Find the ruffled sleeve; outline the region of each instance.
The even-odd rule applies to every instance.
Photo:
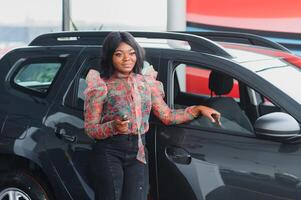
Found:
[[[106,84],[103,79],[101,79],[98,71],[91,69],[88,73],[86,77],[87,89],[83,92],[87,95],[85,96],[90,95],[96,93],[100,99],[98,100],[104,100],[106,97],[107,93],[107,89]]]
[[[178,124],[190,121],[194,119],[195,117],[193,114],[192,109],[194,106],[187,107],[186,109],[170,109],[164,100],[164,96],[165,96],[162,82],[156,80],[157,72],[152,69],[151,68],[150,72],[144,74],[145,79],[149,86],[150,86],[151,92],[152,110],[156,117],[158,117],[163,123],[167,125],[174,124]]]
[[[104,102],[107,96],[107,88],[106,84],[104,80],[100,78],[99,72],[95,70],[90,70],[86,78],[87,87],[84,93],[86,96],[84,106],[85,133],[91,137],[97,139],[103,139],[108,137],[112,135],[114,131],[113,121],[111,121],[100,124],[103,107]]]

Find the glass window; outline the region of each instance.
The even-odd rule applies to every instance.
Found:
[[[241,63],[244,67],[254,72],[269,82],[280,90],[285,93],[292,98],[301,105],[301,94],[299,91],[299,87],[295,87],[301,84],[301,70],[299,65],[301,64],[300,58],[289,55],[291,56],[282,60],[278,59],[272,59],[258,60],[251,62],[247,62]]]
[[[176,73],[177,79],[176,77],[179,87],[180,91],[182,92],[200,95],[205,96],[216,96],[213,92],[211,95],[211,92],[209,88],[209,78],[211,71],[210,69],[203,67],[198,67],[190,65],[183,64],[179,64],[176,68]],[[233,86],[233,87],[229,93],[222,95],[232,97],[238,102],[240,98],[238,81],[234,79]]]
[[[59,62],[45,62],[30,63],[26,62],[26,64],[22,65],[17,72],[13,79],[13,82],[17,85],[30,90],[41,93],[47,93],[49,88],[54,80],[55,76],[63,64]]]
[[[241,107],[240,102],[239,82],[234,79],[230,76],[210,69],[202,66],[196,66],[185,64],[180,64],[176,66],[174,77],[174,108],[184,108],[191,105],[204,105],[215,109],[221,113],[221,127],[211,122],[208,118],[201,116],[190,122],[188,124],[197,127],[215,128],[224,130],[228,132],[235,132],[241,135],[254,136],[252,123]],[[210,90],[214,87],[214,91]],[[209,87],[210,84],[213,87]]]

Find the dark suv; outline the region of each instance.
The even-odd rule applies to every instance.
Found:
[[[172,108],[184,108],[190,105],[203,104],[217,109],[222,115],[220,127],[201,117],[181,125],[165,126],[152,115],[150,121],[150,129],[147,135],[147,146],[149,151],[150,179],[150,199],[165,200],[202,200],[278,200],[301,199],[301,139],[299,123],[301,122],[301,70],[301,60],[284,47],[254,35],[220,32],[178,33],[132,32],[146,52],[145,66],[152,65],[158,72],[158,79],[163,82],[167,104]],[[98,69],[102,42],[108,32],[65,32],[45,34],[37,37],[27,47],[15,49],[6,54],[0,61],[0,199],[51,200],[79,200],[94,199],[93,185],[91,179],[91,145],[95,142],[84,134],[83,109],[85,82],[85,76],[90,68]]]

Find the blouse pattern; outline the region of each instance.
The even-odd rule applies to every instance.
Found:
[[[185,109],[170,109],[164,100],[164,92],[162,83],[158,81],[152,76],[142,75],[133,73],[126,77],[118,77],[114,75],[108,79],[102,79],[100,76],[98,71],[91,69],[86,78],[87,87],[84,93],[85,93],[86,97],[84,105],[85,131],[88,136],[97,139],[104,139],[117,134],[143,134],[147,132],[149,128],[149,118],[151,110],[153,111],[154,115],[160,119],[165,125],[183,123],[192,120],[194,117],[192,110],[193,106],[188,107]],[[116,129],[115,131],[113,123],[116,118],[122,119],[123,115],[127,115],[129,122],[129,129],[128,133],[119,133]]]

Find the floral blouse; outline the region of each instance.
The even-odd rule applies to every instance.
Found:
[[[177,109],[173,110],[168,107],[164,100],[164,91],[161,82],[157,81],[153,75],[142,75],[133,73],[126,77],[119,77],[115,75],[108,79],[102,79],[97,71],[91,69],[86,77],[87,87],[85,91],[86,98],[84,106],[85,128],[85,132],[91,137],[97,139],[104,139],[120,133],[114,129],[113,122],[117,118],[121,119],[126,114],[130,122],[129,123],[129,132],[126,134],[143,134],[147,132],[149,128],[149,121],[148,123],[151,109],[157,118],[158,117],[165,125],[183,123],[193,119],[192,106],[185,109]]]

